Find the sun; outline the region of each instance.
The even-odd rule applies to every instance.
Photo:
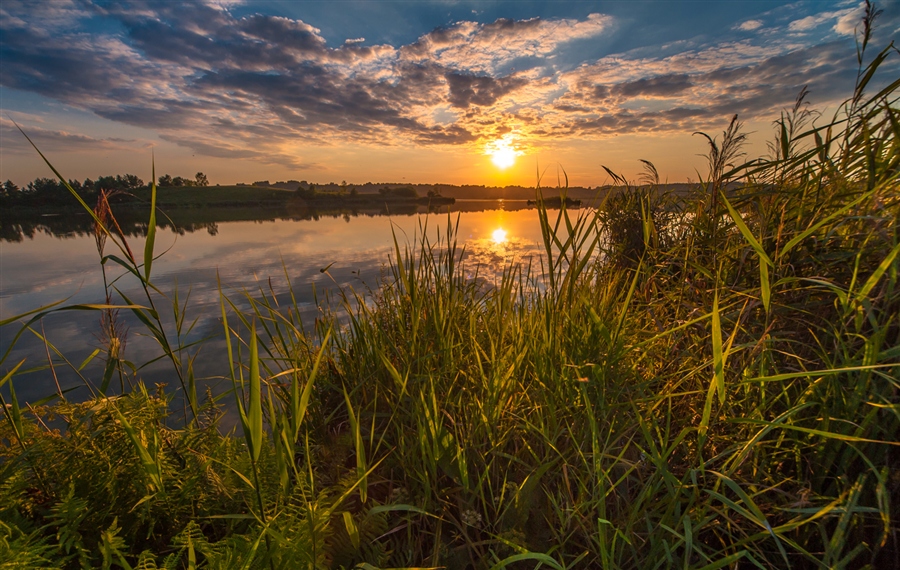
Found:
[[[512,166],[515,164],[516,153],[513,149],[507,146],[503,146],[495,149],[490,153],[492,162],[499,168],[503,170]]]
[[[515,149],[510,138],[507,136],[504,137],[496,140],[487,145],[485,152],[491,159],[495,166],[502,170],[504,170],[514,165],[518,155],[523,153]]]
[[[501,244],[507,241],[507,231],[501,228],[497,228],[499,229],[494,230],[492,234],[492,239],[495,244]]]

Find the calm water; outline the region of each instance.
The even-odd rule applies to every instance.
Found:
[[[310,327],[319,313],[313,288],[321,301],[326,291],[350,287],[358,291],[377,288],[393,253],[392,228],[402,244],[418,236],[424,224],[431,240],[446,227],[447,214],[423,213],[399,216],[367,215],[320,216],[314,219],[217,222],[192,231],[160,229],[156,243],[157,254],[167,250],[153,265],[152,281],[172,300],[176,291],[182,303],[189,294],[187,322],[197,321],[186,341],[205,339],[195,363],[195,372],[215,393],[226,387],[222,377],[227,369],[219,307],[218,274],[226,295],[239,304],[244,291],[274,290],[280,302],[287,301],[287,278],[291,280],[305,326]],[[0,315],[4,319],[65,298],[67,303],[103,303],[103,280],[93,235],[74,231],[58,236],[39,226],[17,242],[0,241]],[[506,264],[526,262],[540,251],[540,231],[536,209],[524,209],[524,202],[461,202],[452,208],[460,213],[458,242],[466,247],[466,272],[490,279],[497,277]],[[100,346],[99,312],[69,312],[50,315],[32,327],[45,332],[57,376],[63,389],[73,388],[72,398],[88,397],[82,381],[65,360],[77,367]],[[48,348],[34,333],[26,332],[15,344],[0,373],[26,359],[14,381],[19,399],[33,401],[57,391],[47,356]],[[138,366],[162,354],[157,344],[128,312],[119,315],[128,328],[124,357]],[[159,382],[176,388],[178,380],[165,360],[141,368],[136,375],[150,387]],[[115,284],[139,304],[142,294],[132,276],[124,275]],[[20,326],[13,324],[0,330],[0,349],[6,352]],[[169,331],[173,331],[171,302],[161,297],[155,300]],[[81,372],[95,382],[103,375],[99,357]],[[128,243],[139,258],[143,249],[143,239],[131,236]],[[108,264],[108,276],[112,279],[124,273],[114,264]],[[114,253],[108,244],[106,254]]]

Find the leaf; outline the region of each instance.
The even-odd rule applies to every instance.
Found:
[[[563,566],[562,566],[552,558],[546,554],[530,552],[526,552],[507,557],[491,567],[491,570],[499,570],[517,562],[527,560],[537,561],[538,565],[536,568],[543,564],[545,564],[557,570],[565,570]]]
[[[716,393],[716,382],[710,382],[699,428],[701,442],[700,445],[705,441],[705,436],[711,415],[712,403]]]
[[[353,520],[351,512],[344,511],[342,515],[345,526],[352,543],[355,549],[360,549],[360,535],[358,527]]]
[[[748,553],[745,549],[740,552],[733,554],[702,567],[698,570],[716,570],[730,565],[744,557]]]
[[[144,251],[144,272],[145,280],[149,281],[151,269],[156,232],[156,211],[157,189],[155,178],[155,159],[152,168],[151,193],[151,209]]]
[[[866,199],[872,197],[872,192],[866,192],[849,204],[828,216],[820,220],[815,224],[793,238],[780,250],[778,257],[782,258],[793,248],[816,231],[826,224],[838,218],[857,205]]]
[[[897,244],[879,265],[859,291],[856,296],[856,300],[860,302],[865,299],[893,262],[894,260],[900,252],[900,244]]]
[[[359,482],[360,492],[360,499],[364,504],[367,500],[367,480],[366,455],[357,415],[354,411],[349,395],[344,386],[344,395],[347,407],[351,433],[354,435],[354,443],[356,451],[356,469]]]
[[[138,454],[145,472],[148,476],[157,491],[163,491],[163,484],[159,467],[147,448],[142,442],[136,431],[124,415],[117,407],[113,406],[114,410],[126,433],[133,444]]]
[[[771,286],[768,268],[768,264],[760,262],[759,266],[760,276],[760,282],[761,296],[764,308],[767,314],[769,314],[771,302]]]
[[[106,396],[108,388],[116,368],[118,357],[114,354],[111,346],[107,353],[107,358],[100,388],[100,393]]]
[[[250,395],[248,421],[249,439],[253,461],[258,461],[262,445],[263,434],[260,377],[259,370],[258,342],[256,332],[256,324],[255,319],[251,328],[250,347],[249,378]]]
[[[774,267],[773,263],[758,240],[757,240],[743,220],[739,213],[736,211],[727,199],[723,191],[720,198],[726,206],[730,215],[741,233],[746,240],[756,252],[760,259],[760,263],[764,262]]]
[[[858,443],[871,443],[896,446],[900,446],[900,441],[895,441],[879,440],[859,437],[832,432],[810,428],[806,428],[794,425],[786,425],[780,424],[775,426],[773,422],[767,422],[763,420],[747,419],[733,419],[734,423],[744,423],[765,426],[771,426],[786,430],[796,431],[809,434],[814,435],[828,439]]]
[[[58,301],[57,301],[17,315],[0,320],[0,327],[4,326],[11,323],[19,320],[29,315],[45,312],[52,308],[65,302],[68,299],[63,299]]]
[[[100,352],[100,348],[97,348],[78,366],[77,371],[82,371]]]
[[[301,424],[305,416],[315,380],[322,357],[325,352],[325,348],[329,341],[332,331],[330,328],[321,344],[320,350],[306,384],[301,395],[294,413],[294,420],[295,424],[293,437],[296,439]]]
[[[712,344],[713,350],[714,380],[719,397],[720,404],[724,404],[725,398],[724,359],[722,344],[721,327],[718,303],[718,291],[715,292],[714,301],[712,312]]]
[[[10,398],[11,404],[10,406],[9,417],[14,428],[17,438],[19,438],[20,442],[24,439],[24,427],[22,419],[21,411],[12,380],[12,376],[25,360],[23,359],[4,379],[9,381]],[[5,402],[4,404],[3,404],[6,409]]]

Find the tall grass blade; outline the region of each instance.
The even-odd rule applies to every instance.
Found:
[[[249,431],[248,438],[252,458],[254,463],[258,461],[262,447],[263,437],[263,429],[261,395],[261,385],[259,363],[258,344],[256,330],[256,322],[254,321],[251,329],[249,343],[249,399],[248,422],[247,426]]]
[[[533,561],[537,562],[536,568],[540,568],[543,564],[557,570],[565,570],[565,567],[561,565],[551,557],[545,554],[532,552],[526,552],[507,557],[492,566],[490,570],[501,570],[513,564],[524,561]]]
[[[8,382],[10,393],[10,404],[7,404],[0,393],[0,405],[2,405],[8,421],[12,427],[16,438],[24,450],[24,445],[25,431],[20,406],[16,395],[12,378],[16,371],[25,363],[24,359],[5,375],[0,383],[0,388]]]
[[[156,210],[157,192],[155,172],[155,159],[152,166],[152,178],[150,187],[151,193],[151,208],[144,250],[144,279],[149,281],[150,277],[157,226],[156,221]]]
[[[365,449],[358,418],[358,414],[354,411],[354,407],[345,386],[344,389],[344,396],[347,408],[351,434],[353,437],[356,454],[356,473],[359,484],[361,502],[366,503],[368,496],[368,488],[367,465]]]
[[[331,337],[332,331],[330,328],[322,341],[320,348],[313,366],[302,392],[293,407],[292,420],[294,423],[293,438],[296,439],[301,425],[307,412],[313,388],[319,369],[321,361],[326,351],[326,348]]]
[[[713,380],[716,386],[720,404],[724,404],[725,400],[725,380],[724,375],[725,355],[723,352],[721,324],[719,310],[719,295],[717,289],[714,296],[712,312],[712,342],[713,362],[714,376]]]
[[[898,243],[882,261],[862,286],[856,296],[857,303],[865,299],[894,262],[900,252],[900,243]]]

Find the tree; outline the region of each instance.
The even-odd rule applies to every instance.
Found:
[[[121,188],[121,175],[118,181],[115,176],[110,175],[108,176],[100,176],[97,180],[94,187],[98,190],[114,191]]]
[[[129,190],[133,190],[144,186],[144,181],[135,175],[131,174],[126,174],[123,176],[116,176],[116,179],[119,184],[121,189]]]
[[[19,187],[10,180],[9,179],[0,186],[0,192],[5,196],[11,196],[19,191]]]
[[[173,179],[169,174],[165,174],[165,175],[159,177],[158,182],[159,186],[173,186]]]
[[[209,182],[207,176],[201,172],[197,172],[195,176],[196,184],[198,186],[204,187],[209,186]]]
[[[19,196],[19,187],[10,180],[6,180],[6,182],[0,185],[0,203],[6,204],[16,200]]]
[[[417,198],[418,194],[414,187],[408,186],[403,187],[392,189],[392,194],[399,197],[412,198]]]

